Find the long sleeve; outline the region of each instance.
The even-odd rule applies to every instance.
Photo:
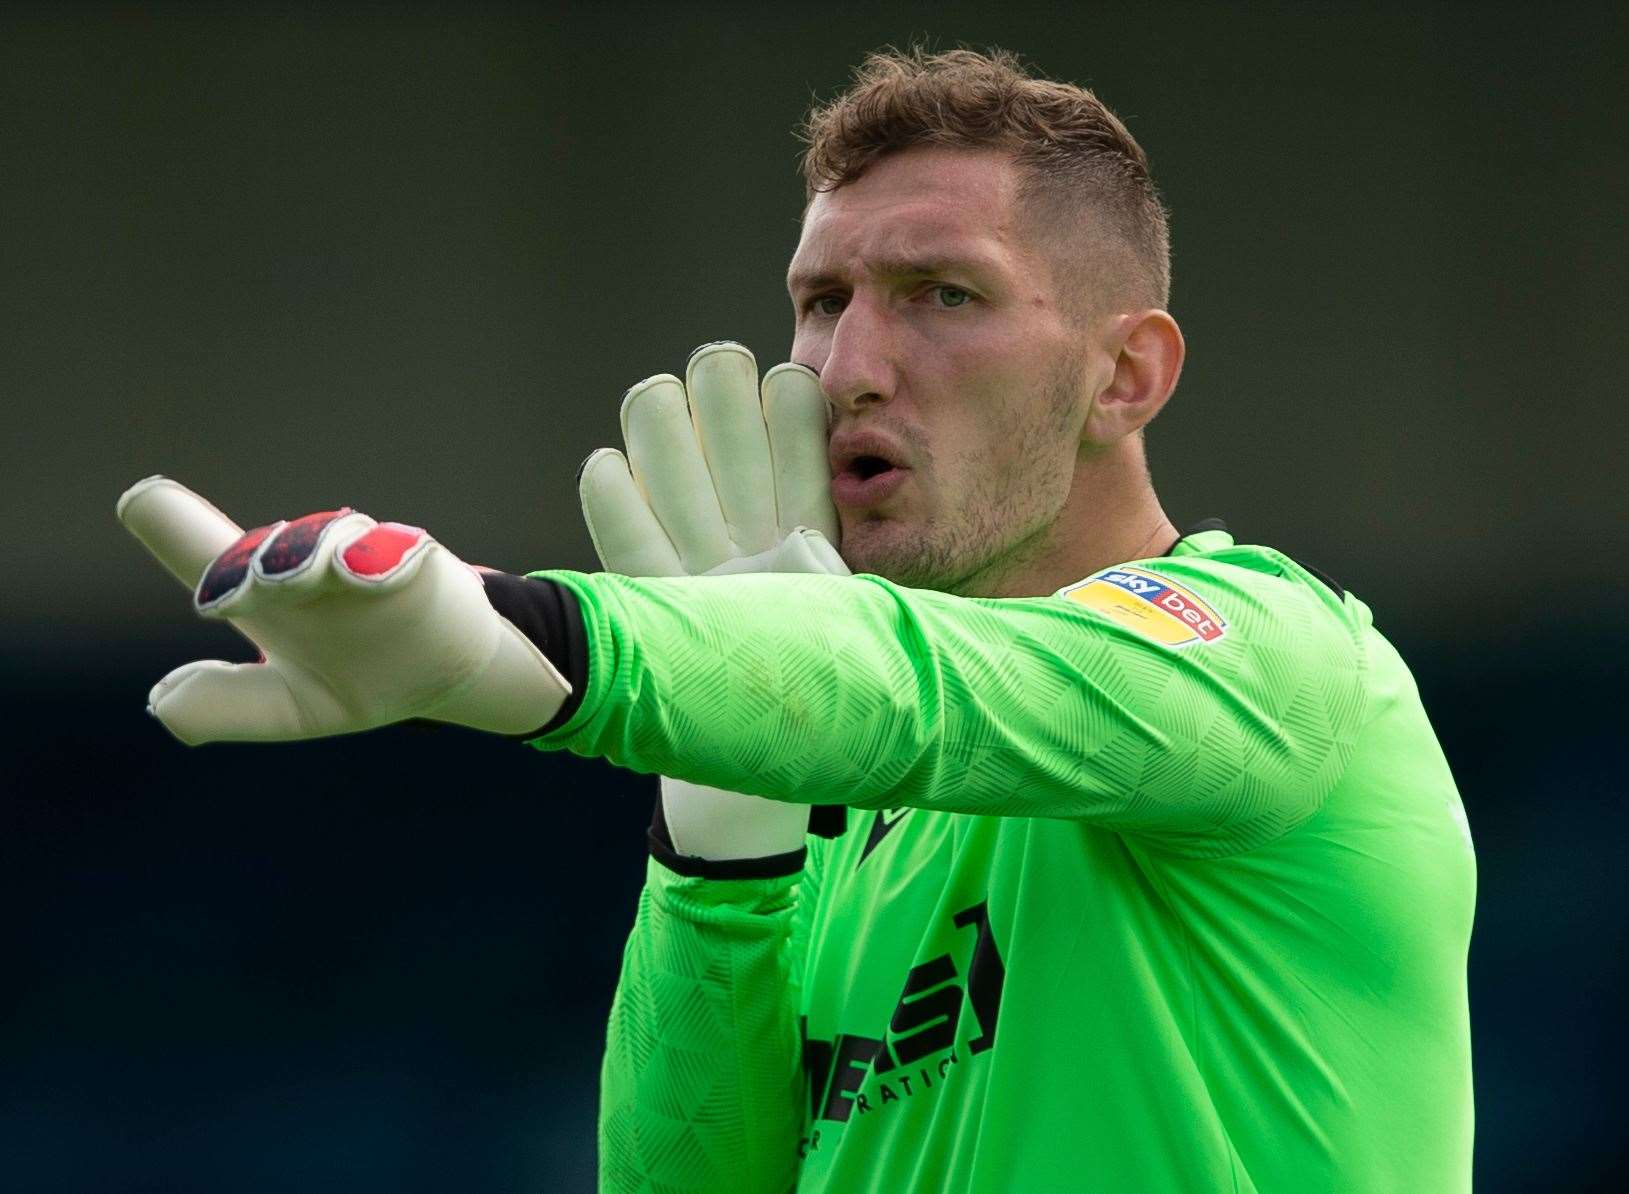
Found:
[[[804,1101],[797,1004],[806,922],[817,882],[813,866],[775,877],[722,879],[680,875],[652,857],[609,1020],[599,1115],[600,1189],[605,1194],[735,1190],[747,1194],[782,1194],[795,1186]]]
[[[1226,853],[1275,836],[1310,817],[1343,770],[1365,711],[1361,615],[1277,554],[1238,547],[1235,564],[1210,556],[1143,562],[1133,576],[1164,584],[1216,618],[1206,637],[1184,646],[1161,641],[1109,606],[1066,598],[974,600],[896,586],[878,577],[761,576],[639,580],[605,574],[548,573],[578,595],[590,644],[589,687],[573,719],[534,744],[600,756],[624,766],[779,799],[873,807],[913,806],[977,814],[1081,819],[1201,854]]]

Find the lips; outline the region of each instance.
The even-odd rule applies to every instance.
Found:
[[[851,472],[842,473],[832,479],[831,493],[834,503],[840,507],[861,508],[878,505],[892,495],[907,478],[909,470],[898,468],[890,468],[885,471],[869,477],[863,477]]]
[[[831,491],[834,502],[840,506],[865,507],[879,504],[893,494],[905,480],[909,471],[904,450],[889,437],[876,431],[843,431],[833,436],[829,448],[829,461],[833,476]]]

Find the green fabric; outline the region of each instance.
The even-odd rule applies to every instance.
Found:
[[[536,744],[769,797],[851,805],[842,837],[813,840],[803,874],[786,880],[718,881],[679,878],[653,863],[616,998],[602,1091],[602,1188],[614,1190],[964,1191],[1469,1190],[1472,1119],[1465,963],[1474,899],[1474,862],[1460,801],[1407,669],[1354,597],[1340,598],[1281,554],[1209,531],[1136,568],[1173,584],[1226,625],[1218,637],[1174,647],[1069,596],[983,602],[900,588],[878,578],[754,577],[657,581],[549,572],[580,596],[592,639],[589,692],[571,723]]]
[[[796,1010],[788,994],[788,921],[797,896],[797,878],[719,882],[682,878],[651,860],[611,1013],[602,1076],[602,1103],[599,1127],[602,1189],[614,1191],[785,1191],[796,1179],[795,1143],[803,1121]]]

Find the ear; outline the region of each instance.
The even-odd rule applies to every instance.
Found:
[[[1083,442],[1106,447],[1141,429],[1159,413],[1177,385],[1185,354],[1185,344],[1180,329],[1171,314],[1157,308],[1116,316],[1107,331],[1103,346],[1113,359],[1113,375],[1093,403],[1083,430]]]

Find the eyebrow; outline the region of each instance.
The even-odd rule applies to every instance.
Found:
[[[974,255],[941,255],[879,258],[868,263],[868,271],[890,278],[904,278],[942,275],[959,272],[986,273],[993,269],[993,263],[982,257]],[[788,290],[793,293],[827,289],[847,285],[843,275],[824,270],[790,272],[787,281]]]

